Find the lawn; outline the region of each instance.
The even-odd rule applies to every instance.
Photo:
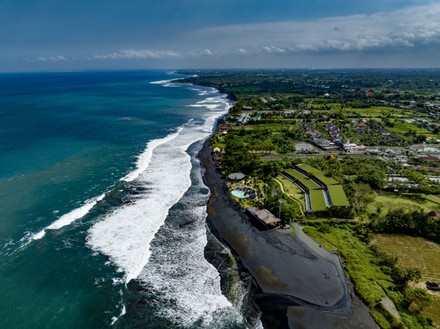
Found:
[[[342,185],[332,185],[328,186],[328,189],[332,203],[333,206],[347,206],[347,208],[350,204],[343,189]]]
[[[327,208],[324,197],[323,190],[309,190],[310,194],[312,211],[320,211],[327,210]]]
[[[304,194],[298,186],[289,180],[284,177],[280,175],[279,174],[276,178],[277,181],[281,182],[284,191],[287,195],[288,196],[296,201],[301,207],[302,211],[305,211],[306,208],[305,203]]]
[[[401,267],[408,268],[417,268],[421,270],[422,274],[422,278],[421,282],[432,281],[440,283],[440,245],[426,239],[419,237],[415,237],[400,235],[393,235],[379,234],[374,236],[373,243],[384,251],[398,258],[398,263]],[[433,303],[422,313],[432,318],[436,324],[440,324],[440,300],[440,292],[432,293]]]

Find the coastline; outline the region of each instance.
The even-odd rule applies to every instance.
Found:
[[[210,191],[210,195],[207,206],[207,224],[211,232],[223,243],[228,246],[240,267],[240,271],[249,273],[253,279],[253,286],[249,298],[257,304],[262,313],[261,320],[265,328],[349,328],[379,328],[371,317],[367,307],[355,296],[336,255],[328,253],[327,257],[323,257],[322,252],[317,253],[299,238],[291,234],[289,230],[276,229],[261,231],[253,227],[240,207],[230,196],[224,179],[218,168],[210,146],[210,137],[204,143],[198,155],[205,171],[203,178]]]

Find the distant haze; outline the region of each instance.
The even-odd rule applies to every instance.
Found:
[[[419,0],[374,0],[364,1],[342,0],[216,0],[79,0],[75,1],[57,0],[0,0],[0,71],[59,71],[97,69],[148,69],[211,68],[429,68],[440,67],[440,2]]]

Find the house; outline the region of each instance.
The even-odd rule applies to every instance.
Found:
[[[416,158],[420,161],[427,162],[440,162],[440,158],[432,156],[424,155],[426,156],[420,156]]]
[[[224,123],[219,126],[219,131],[222,132],[226,131],[230,128],[229,127],[227,123]]]
[[[316,138],[312,140],[312,144],[313,144],[322,149],[326,151],[335,150],[339,149],[338,148],[335,143],[330,141],[326,139],[320,138]]]
[[[342,145],[343,149],[348,153],[361,153],[365,152],[366,148],[364,145],[358,145],[354,143],[350,143],[350,141],[348,141]]]
[[[248,121],[250,117],[249,113],[243,113],[243,115],[242,113],[238,119],[237,118],[237,123],[240,124],[244,124]]]
[[[374,95],[374,91],[373,90],[369,90],[365,92],[365,96],[368,97],[373,97]]]
[[[382,125],[375,120],[370,120],[369,123],[370,127],[379,134],[383,136],[389,136],[391,133],[389,131],[382,127]]]
[[[256,219],[262,224],[266,227],[274,227],[280,224],[281,220],[270,212],[269,210],[265,209],[251,208],[247,208],[248,212]]]

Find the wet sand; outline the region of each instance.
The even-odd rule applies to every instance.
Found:
[[[368,310],[353,293],[353,291],[346,278],[337,256],[322,249],[317,251],[311,244],[315,243],[291,234],[289,230],[276,229],[260,231],[251,224],[249,218],[230,196],[224,180],[216,165],[208,139],[200,152],[199,156],[205,168],[204,180],[212,192],[208,202],[207,224],[215,236],[230,248],[239,265],[253,277],[255,286],[251,297],[262,312],[261,320],[265,328],[275,329],[280,328],[366,328],[379,328],[370,316]]]

